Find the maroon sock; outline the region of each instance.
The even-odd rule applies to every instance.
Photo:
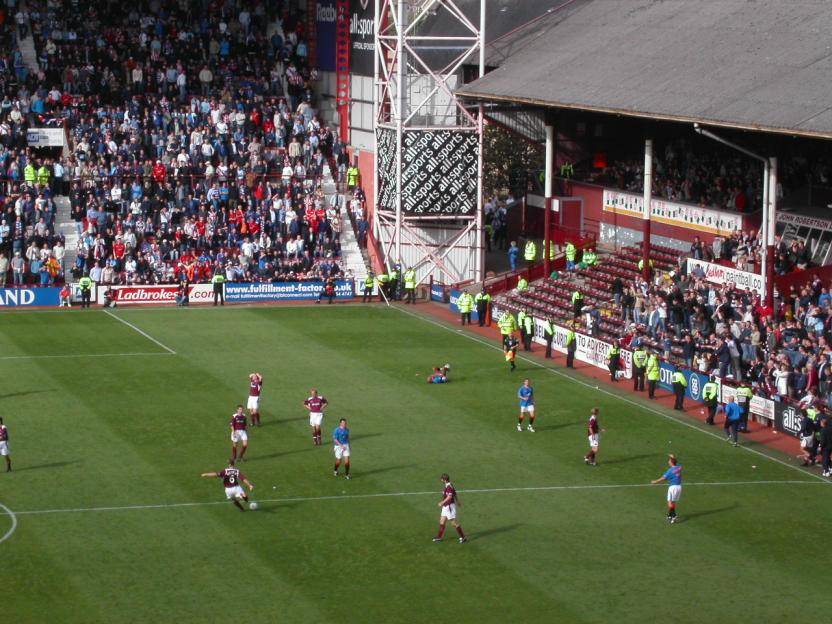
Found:
[[[445,525],[441,524],[440,523],[439,529],[437,534],[437,538],[442,538],[445,530]]]
[[[460,537],[464,539],[465,537],[462,527],[461,528],[461,525],[455,527],[456,531]]]

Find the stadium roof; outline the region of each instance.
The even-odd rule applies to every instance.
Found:
[[[558,9],[488,47],[489,61],[499,54],[505,57],[496,70],[456,91],[461,95],[484,99],[679,121],[686,121],[771,132],[832,138],[832,3],[821,0],[564,0]]]

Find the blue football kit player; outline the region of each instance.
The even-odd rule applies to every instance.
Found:
[[[527,427],[528,431],[534,432],[535,411],[534,396],[534,392],[529,379],[524,379],[523,384],[519,389],[517,395],[520,402],[520,411],[517,426],[517,431],[522,431],[522,426],[526,413],[529,417],[529,423]]]
[[[682,486],[682,466],[678,464],[676,456],[672,454],[668,458],[668,468],[660,478],[651,481],[652,484],[657,484],[665,481],[668,483],[667,502],[668,509],[667,518],[670,523],[676,523],[678,519],[676,512],[676,505],[680,498]]]

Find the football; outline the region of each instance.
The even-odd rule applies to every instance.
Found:
[[[257,508],[257,503],[253,501],[249,504],[250,511],[251,510],[256,510]]]

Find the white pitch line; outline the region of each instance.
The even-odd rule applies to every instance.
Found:
[[[70,354],[48,355],[32,355],[10,356],[0,356],[0,361],[5,360],[47,359],[66,358],[89,358],[112,357],[147,356],[164,356],[171,355],[171,353],[151,352],[134,352],[132,353],[118,353],[96,354]]]
[[[586,387],[602,393],[659,416],[719,440],[724,440],[721,436],[642,404],[598,386],[593,385],[521,355],[517,355],[518,359],[521,359],[553,374],[563,377]],[[739,448],[787,467],[798,471],[802,474],[812,477],[822,482],[827,483],[825,479],[819,475],[802,470],[797,466],[785,462],[777,458],[740,444]],[[393,308],[403,313],[437,326],[455,334],[455,329],[432,319],[399,307],[395,306]],[[495,350],[502,351],[500,347],[494,344],[467,333],[461,333],[460,335]]]
[[[91,512],[101,512],[166,509],[222,505],[227,505],[228,501],[209,501],[207,502],[194,502],[142,505],[115,506],[101,507],[47,509],[19,511],[15,512],[17,516]],[[526,492],[571,491],[613,489],[652,488],[661,489],[662,486],[649,483],[630,484],[566,485],[492,488],[459,490],[460,493],[471,494]],[[374,493],[366,494],[279,498],[258,500],[257,503],[276,503],[315,502],[358,499],[387,498],[416,496],[437,495],[437,491],[415,491],[408,492]],[[758,481],[713,482],[699,482],[685,483],[684,487],[715,487],[761,485],[812,485],[829,484],[825,481],[795,480],[762,480]]]
[[[15,532],[18,523],[17,518],[15,513],[4,504],[0,503],[0,507],[11,519],[12,524],[10,529],[0,538],[0,543],[5,541]]]
[[[105,309],[103,312],[113,318],[129,327],[165,350],[170,354],[176,355],[175,351],[162,343],[131,323],[121,318],[117,315]]]

